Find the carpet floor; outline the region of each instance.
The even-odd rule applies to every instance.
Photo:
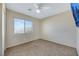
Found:
[[[31,41],[31,42],[20,45],[14,47],[8,48],[7,48],[5,52],[5,56],[77,56],[77,53],[75,48],[70,47],[62,45],[52,42],[40,39],[39,40]]]

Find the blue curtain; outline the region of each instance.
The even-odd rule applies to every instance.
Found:
[[[71,7],[74,19],[77,27],[79,27],[79,3],[71,3]]]

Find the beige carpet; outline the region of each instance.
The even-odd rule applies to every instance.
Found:
[[[39,39],[41,40],[37,40],[24,44],[20,45],[10,48],[6,49],[5,54],[7,56],[77,56],[77,53],[75,48],[72,48],[67,46],[61,45],[53,42],[45,41],[47,40],[43,40]]]

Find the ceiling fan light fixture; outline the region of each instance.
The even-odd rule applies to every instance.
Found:
[[[35,11],[38,13],[40,13],[40,10],[38,9]]]

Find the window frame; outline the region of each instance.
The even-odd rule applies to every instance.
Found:
[[[33,32],[33,21],[29,19],[26,19],[17,17],[13,17],[13,33],[16,34],[24,34]],[[24,29],[24,33],[16,33],[14,32],[15,28],[14,30],[14,25],[15,19],[20,19],[24,20]],[[25,27],[25,21],[31,21],[32,23],[32,31],[28,32],[25,31],[26,30]]]

